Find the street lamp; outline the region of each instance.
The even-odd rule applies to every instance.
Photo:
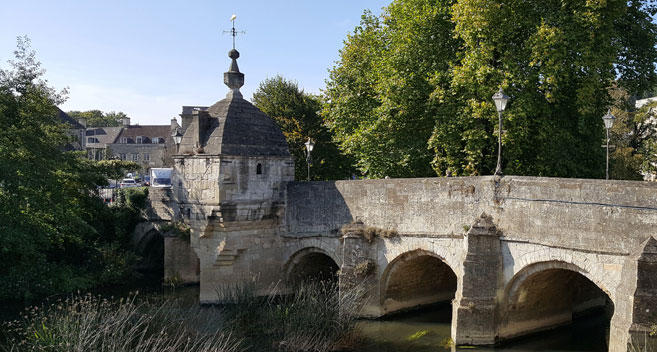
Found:
[[[609,178],[609,147],[610,137],[609,133],[611,128],[612,128],[614,121],[616,117],[610,113],[610,109],[608,109],[608,112],[601,118],[603,119],[606,130],[606,137],[607,135],[606,144],[606,180],[610,179]]]
[[[493,95],[492,98],[494,100],[498,114],[499,121],[498,140],[498,155],[497,164],[494,176],[502,175],[501,156],[502,146],[501,142],[502,132],[502,114],[506,107],[509,98],[503,91],[501,87],[498,92]]]
[[[172,136],[177,148],[176,152],[178,153],[179,151],[179,146],[182,140],[183,136],[179,129],[175,129],[175,130],[172,134]]]
[[[310,181],[310,166],[312,161],[311,157],[311,153],[314,147],[314,143],[311,139],[310,136],[305,144],[306,150],[306,159],[308,167],[308,173],[307,180]]]

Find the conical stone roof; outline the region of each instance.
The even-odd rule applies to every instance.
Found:
[[[206,154],[218,154],[248,156],[290,156],[287,143],[283,134],[272,118],[268,116],[249,102],[236,94],[229,93],[228,97],[212,105],[207,111],[210,116],[207,132],[206,143],[204,150]]]

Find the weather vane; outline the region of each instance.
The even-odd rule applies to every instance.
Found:
[[[233,49],[235,49],[235,38],[237,35],[238,34],[246,34],[246,32],[244,31],[236,31],[235,26],[235,22],[236,16],[234,13],[229,20],[232,21],[233,25],[232,24],[232,29],[228,31],[223,31],[223,35],[224,34],[230,33],[232,35],[233,39]]]

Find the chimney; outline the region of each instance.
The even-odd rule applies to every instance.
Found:
[[[130,118],[126,116],[122,118],[122,125],[125,127],[130,126]]]
[[[170,129],[173,130],[180,128],[180,125],[178,123],[176,118],[174,116],[171,120],[171,125]]]
[[[80,117],[79,119],[78,117],[78,121],[85,129],[87,126],[87,121],[84,117]]]

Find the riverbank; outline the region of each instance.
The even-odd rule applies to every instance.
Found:
[[[203,307],[196,301],[186,301],[160,296],[146,296],[132,295],[127,298],[107,299],[89,294],[48,302],[41,308],[31,308],[22,313],[21,321],[14,321],[3,324],[3,338],[0,342],[0,351],[49,351],[72,350],[120,352],[125,351],[170,351],[187,352],[206,351],[227,352],[250,351],[338,351],[356,348],[358,341],[356,333],[357,292],[339,292],[333,283],[301,284],[290,297],[256,297],[254,285],[246,284],[221,288],[221,294],[228,299],[224,305]]]

